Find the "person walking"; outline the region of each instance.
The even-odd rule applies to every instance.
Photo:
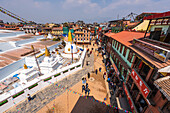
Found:
[[[86,88],[86,90],[88,94],[88,97],[90,93],[90,89],[88,88]]]
[[[89,51],[89,49],[87,49],[87,54]]]
[[[88,71],[88,80],[90,77],[90,73]]]
[[[92,53],[92,49],[90,52],[90,56]]]
[[[88,66],[88,61],[86,61],[86,66]]]
[[[87,89],[85,89],[85,97],[87,93]]]
[[[97,68],[95,72],[96,74],[96,76],[98,72]]]
[[[88,83],[86,83],[86,90],[88,87]]]
[[[27,94],[28,102],[31,100],[32,100],[32,98],[30,94]]]
[[[99,67],[99,68],[100,73],[102,68],[100,67]]]
[[[85,89],[85,86],[83,84],[82,87],[82,94]]]

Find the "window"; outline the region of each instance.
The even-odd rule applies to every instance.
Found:
[[[113,39],[112,44],[112,48],[114,46],[114,42],[115,42]]]
[[[117,51],[118,50],[119,50],[120,43],[118,43]]]
[[[81,38],[83,36],[81,33]]]
[[[85,38],[84,39],[85,41]]]
[[[115,40],[115,49],[116,47],[117,42]]]
[[[123,56],[125,57],[127,50],[127,49],[124,45],[124,51]]]
[[[78,36],[79,38],[79,33]]]
[[[88,33],[87,36],[88,38]]]
[[[79,41],[79,38],[78,39]]]
[[[84,36],[85,38],[85,33]]]
[[[128,76],[127,75],[127,71],[128,70],[124,69],[124,77]]]
[[[131,60],[132,60],[133,54],[132,50],[129,51],[128,60],[131,64],[132,63]]]
[[[76,38],[75,39],[76,41]]]
[[[121,43],[120,47],[121,45],[120,49],[120,53],[122,53],[122,51],[123,45]]]
[[[88,41],[88,38],[87,39]]]

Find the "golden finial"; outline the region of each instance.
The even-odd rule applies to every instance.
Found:
[[[68,38],[68,42],[72,42],[72,35],[69,29]]]
[[[24,69],[28,69],[27,65],[25,63],[24,65]]]
[[[50,56],[50,53],[46,46],[45,47],[45,56]]]

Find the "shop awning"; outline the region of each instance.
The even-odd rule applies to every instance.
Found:
[[[169,73],[170,73],[170,66],[168,66],[163,68],[162,68],[158,70],[158,72]]]

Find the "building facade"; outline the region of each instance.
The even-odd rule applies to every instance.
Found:
[[[72,40],[76,43],[86,43],[87,44],[91,42],[90,37],[90,30],[89,30],[85,28],[76,28],[78,29],[74,29],[74,40]]]
[[[105,34],[106,42],[104,43],[107,43],[106,50],[113,67],[115,71],[114,71],[112,79],[114,83],[115,79],[119,79],[119,81],[123,81],[122,86],[125,93],[130,106],[132,112],[155,113],[162,113],[169,110],[168,106],[169,104],[169,91],[168,93],[166,87],[169,87],[170,83],[167,77],[170,75],[170,71],[168,70],[170,65],[170,49],[169,51],[170,45],[167,43],[162,43],[161,41],[157,42],[152,38],[154,40],[150,40],[149,37],[153,34],[134,32],[123,31],[115,34],[111,33],[107,33]],[[164,84],[160,89],[160,84],[158,83],[164,83],[161,81],[166,81],[167,84]],[[167,28],[165,32],[167,37],[169,33],[169,28]],[[111,48],[109,47],[109,43],[111,43]],[[147,37],[148,38],[143,38],[143,37]],[[165,80],[162,78],[166,78]]]
[[[63,35],[63,27],[53,27],[52,30],[51,34],[52,33],[54,35],[59,36]]]

